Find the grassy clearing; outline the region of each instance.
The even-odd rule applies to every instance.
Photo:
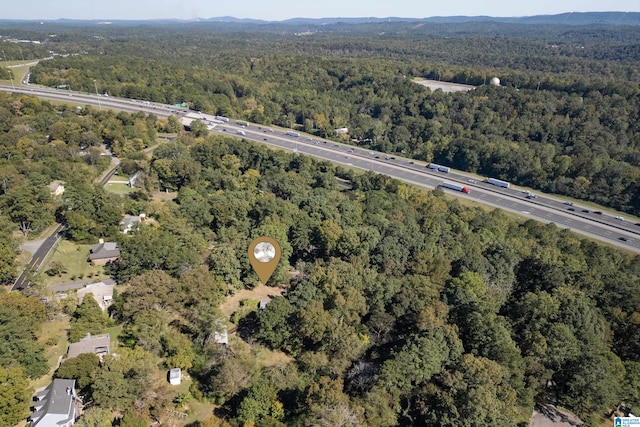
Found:
[[[111,353],[117,353],[117,350],[120,345],[118,338],[122,334],[123,325],[119,324],[121,325],[116,325],[106,329],[104,332],[105,333],[109,334],[110,338],[110,349]]]
[[[242,290],[238,291],[233,295],[226,298],[224,303],[220,307],[222,312],[227,319],[236,311],[240,308],[240,302],[244,300],[251,300],[256,301],[256,306],[258,301],[269,296],[280,296],[283,290],[282,288],[268,287],[262,284],[260,284],[251,290]]]
[[[109,192],[120,194],[127,193],[125,194],[136,192],[137,190],[136,188],[132,188],[128,186],[128,181],[118,182],[111,181],[104,186],[105,190]]]
[[[184,419],[171,418],[171,423],[177,427],[187,426],[199,421],[212,417],[216,405],[206,402],[201,402],[193,398],[190,398],[183,407],[176,408],[175,411],[186,413],[189,415]],[[181,384],[176,386],[170,386],[175,390],[177,394],[189,394],[189,388],[193,382],[188,376],[183,378]]]
[[[61,240],[50,256],[48,261],[40,268],[42,283],[47,285],[77,281],[96,282],[105,277],[104,268],[101,266],[95,266],[88,262],[87,259],[91,245],[79,245],[65,240]],[[48,270],[54,262],[64,265],[65,272],[52,277],[43,273]]]
[[[35,389],[47,386],[51,381],[53,374],[57,368],[60,357],[66,355],[68,346],[67,331],[69,327],[70,317],[64,316],[43,323],[40,334],[37,341],[45,346],[45,353],[50,371],[45,375],[38,379],[31,381],[31,386]]]

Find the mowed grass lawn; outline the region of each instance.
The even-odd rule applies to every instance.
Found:
[[[128,185],[129,181],[127,177],[119,176],[115,175],[105,186],[105,190],[111,192],[119,194],[123,194],[130,193],[137,191],[137,189],[133,188]]]
[[[78,281],[96,282],[105,276],[104,269],[102,266],[96,266],[87,261],[90,249],[92,245],[81,245],[65,240],[61,240],[55,248],[46,263],[40,270],[40,275],[44,284],[48,286],[52,284],[57,284]],[[60,263],[64,268],[65,272],[51,277],[44,273],[55,263]]]

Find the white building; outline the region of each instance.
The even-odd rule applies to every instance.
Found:
[[[179,368],[174,368],[169,371],[169,381],[171,385],[180,385],[182,376],[181,373],[181,369]]]
[[[96,301],[102,310],[104,311],[112,304],[113,300],[114,284],[106,284],[103,282],[99,282],[87,285],[77,291],[78,301],[79,306],[86,295],[91,295]]]

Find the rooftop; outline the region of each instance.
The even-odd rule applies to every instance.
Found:
[[[82,338],[79,342],[70,344],[68,350],[68,358],[73,358],[85,353],[92,353],[98,355],[110,354],[110,338],[109,334],[104,334],[92,337],[89,333],[85,338]]]

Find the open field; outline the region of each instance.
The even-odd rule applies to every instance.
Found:
[[[126,180],[122,181],[118,180],[119,181],[110,180],[104,187],[106,191],[119,194],[125,194],[132,193],[137,191],[137,189],[132,187],[128,186],[128,181]]]
[[[54,249],[47,262],[40,268],[40,276],[42,283],[47,286],[58,283],[64,283],[83,280],[89,283],[96,282],[105,276],[103,266],[95,266],[88,262],[87,259],[91,245],[81,245],[62,239]],[[52,277],[48,276],[44,272],[51,268],[54,262],[59,263],[64,267],[64,272]]]
[[[416,78],[412,80],[418,84],[428,87],[432,91],[439,89],[446,93],[457,92],[466,92],[476,88],[475,86],[455,83],[424,79]]]

